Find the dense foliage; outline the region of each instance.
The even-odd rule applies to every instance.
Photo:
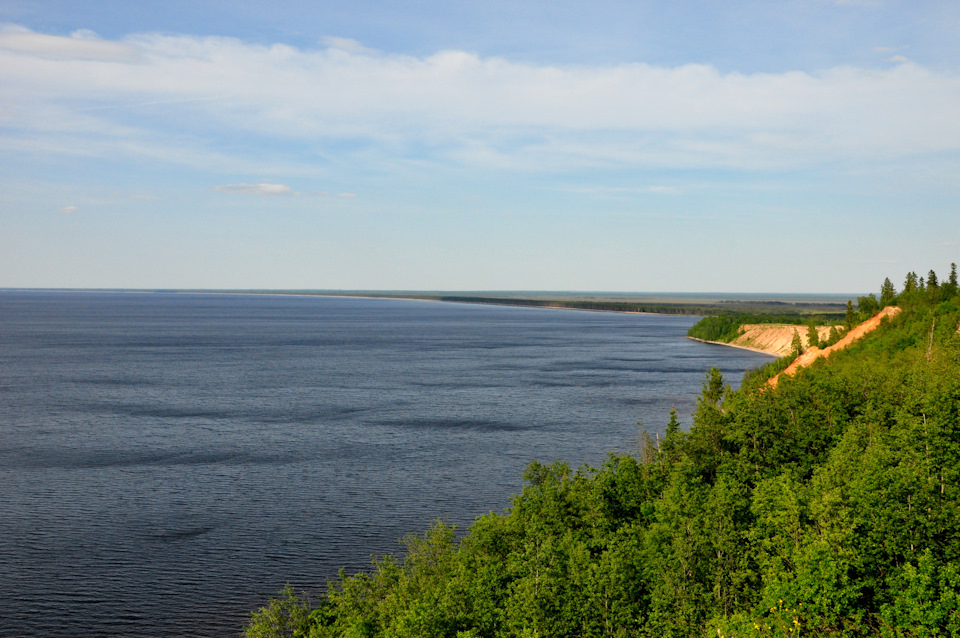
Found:
[[[505,513],[481,517],[459,541],[453,529],[438,523],[423,535],[408,539],[405,557],[378,560],[369,573],[341,577],[315,607],[289,590],[252,616],[247,636],[531,637],[536,636],[925,636],[960,635],[960,333],[960,307],[955,280],[931,287],[930,280],[892,297],[904,311],[856,344],[769,388],[763,382],[779,364],[746,376],[739,391],[731,391],[715,368],[707,374],[691,428],[685,433],[674,415],[658,442],[647,438],[637,455],[611,456],[602,467],[573,470],[562,463],[530,465],[524,488]]]

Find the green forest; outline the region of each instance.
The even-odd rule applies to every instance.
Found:
[[[441,523],[405,541],[405,554],[377,559],[366,573],[340,576],[317,601],[289,588],[252,615],[244,634],[249,637],[452,637],[723,636],[960,636],[960,300],[955,266],[946,281],[909,274],[899,291],[887,280],[873,300],[861,298],[857,312],[867,314],[892,303],[904,311],[855,344],[768,388],[764,381],[784,366],[782,359],[746,375],[738,391],[732,390],[715,368],[706,373],[693,422],[685,425],[673,414],[662,436],[643,435],[635,454],[613,455],[599,468],[533,463],[526,469],[524,487],[503,513],[481,517],[463,534]]]

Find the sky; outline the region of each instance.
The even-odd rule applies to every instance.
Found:
[[[948,273],[960,250],[960,3],[880,0],[710,1],[446,1],[82,0],[0,0],[0,288],[112,288],[857,293],[876,291],[885,276],[900,285],[907,271]]]

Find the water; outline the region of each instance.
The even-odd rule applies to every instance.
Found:
[[[731,382],[770,358],[751,352],[689,341],[683,336],[695,318],[614,314],[389,300],[233,295],[52,293],[0,291],[0,636],[236,636],[248,614],[286,583],[319,592],[341,566],[352,572],[368,566],[371,555],[398,551],[397,539],[440,518],[465,528],[477,515],[506,508],[530,459],[599,465],[610,450],[631,450],[641,418],[649,431],[662,431],[673,404],[688,425],[706,369],[716,364]]]

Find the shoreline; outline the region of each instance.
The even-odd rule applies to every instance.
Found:
[[[708,308],[689,304],[689,309],[702,312],[685,312],[687,304],[677,304],[677,306],[666,306],[664,311],[634,310],[615,308],[592,308],[566,304],[562,301],[551,299],[539,299],[527,297],[507,298],[496,297],[460,298],[428,295],[356,294],[301,291],[231,290],[128,289],[81,289],[57,288],[43,289],[21,288],[0,288],[0,292],[74,293],[87,294],[151,294],[206,295],[300,297],[311,298],[321,297],[332,298],[385,300],[462,304],[536,309],[582,311],[591,312],[645,315],[703,317],[707,315]],[[642,303],[611,301],[602,300],[598,303],[624,303],[624,305],[642,305]],[[685,310],[678,312],[668,312],[666,308]],[[661,304],[653,302],[648,305],[656,306]]]
[[[686,338],[703,343],[712,344],[742,349],[767,355],[778,359],[782,357],[778,354],[772,353],[762,349],[746,346],[724,342],[707,340],[689,336]]]
[[[568,301],[554,298],[522,297],[468,296],[435,294],[371,293],[348,291],[334,291],[239,289],[212,290],[194,289],[138,289],[0,288],[0,292],[144,294],[205,295],[304,297],[323,297],[353,299],[373,299],[499,306],[551,310],[562,310],[658,316],[682,316],[702,318],[728,309],[721,303],[707,304],[637,300],[629,302],[601,298],[589,301],[578,299]],[[780,353],[754,347],[718,341],[705,340],[687,335],[688,339],[705,343],[737,348],[770,356],[776,359],[782,357]],[[592,304],[607,305],[607,307],[588,307]]]

